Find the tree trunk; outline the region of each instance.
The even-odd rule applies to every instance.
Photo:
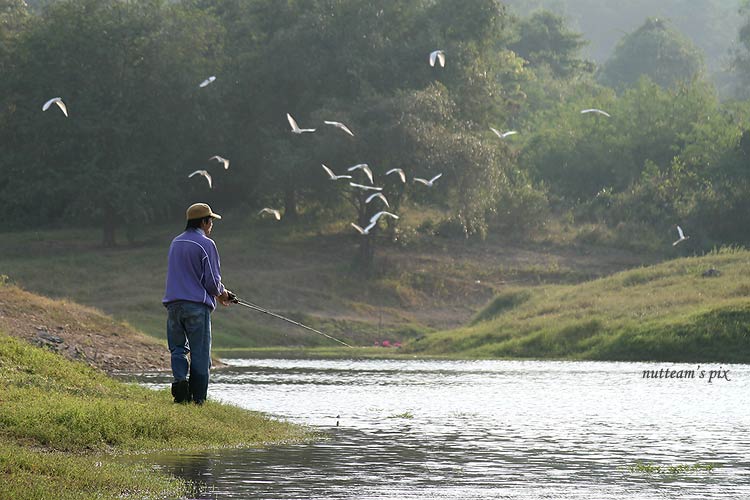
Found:
[[[116,231],[117,223],[114,208],[110,206],[106,206],[104,209],[103,224],[103,238],[102,243],[104,247],[109,248],[116,246]]]
[[[372,240],[373,234],[371,233],[367,235],[362,235],[357,255],[357,264],[360,270],[364,271],[367,276],[372,269],[374,261],[374,245]]]
[[[290,187],[285,190],[284,195],[284,219],[293,222],[297,221],[298,217],[297,204],[297,197],[296,190]]]

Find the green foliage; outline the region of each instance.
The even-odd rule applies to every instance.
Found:
[[[187,159],[185,144],[199,145],[208,138],[201,129],[208,121],[206,104],[196,94],[198,84],[214,66],[221,30],[211,19],[178,3],[72,0],[53,3],[31,22],[14,44],[13,59],[15,70],[6,84],[12,98],[12,124],[2,130],[3,142],[13,146],[1,161],[6,176],[0,188],[3,198],[9,200],[8,216],[24,215],[24,224],[58,222],[64,217],[84,217],[105,227],[105,244],[115,243],[107,232],[135,219],[146,221],[170,211],[169,205],[184,199],[179,192],[188,188],[187,174],[179,170]],[[41,114],[41,103],[52,96],[62,96],[71,117],[66,119],[56,108]]]
[[[559,104],[554,110],[539,115],[539,129],[520,156],[519,162],[527,166],[535,179],[549,186],[551,193],[571,201],[580,200],[595,204],[602,195],[616,193],[629,189],[644,175],[649,176],[654,168],[659,172],[666,171],[672,160],[686,145],[687,139],[699,124],[707,123],[717,112],[718,102],[716,95],[709,86],[699,82],[671,89],[664,89],[643,77],[634,87],[625,91],[619,99],[604,89],[594,97],[578,97],[576,101]],[[598,107],[609,112],[612,117],[582,115],[578,112],[585,107]]]
[[[672,27],[664,19],[650,18],[634,32],[623,37],[606,63],[602,67],[600,79],[604,84],[621,89],[635,84],[642,76],[646,76],[659,85],[666,88],[695,79],[703,70],[703,61],[700,53],[689,40]]]
[[[593,65],[580,58],[580,51],[587,43],[581,34],[568,30],[562,17],[546,10],[534,12],[529,18],[521,19],[518,25],[518,39],[509,47],[520,56],[529,62],[532,68],[547,66],[556,77],[568,77],[580,71],[593,71]]]

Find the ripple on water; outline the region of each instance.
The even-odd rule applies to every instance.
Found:
[[[750,498],[750,475],[746,455],[750,443],[748,407],[748,365],[723,365],[733,373],[732,381],[709,384],[699,380],[643,380],[641,371],[654,368],[695,369],[693,365],[634,363],[517,361],[251,360],[224,360],[230,366],[211,375],[210,397],[293,421],[320,427],[330,439],[301,445],[143,458],[162,469],[195,482],[195,498],[252,498],[275,499],[309,498],[414,499],[579,499]],[[711,473],[703,471],[671,475],[628,471],[638,460],[663,465],[713,463],[719,466]],[[142,383],[161,388],[170,382],[163,375],[143,374]]]

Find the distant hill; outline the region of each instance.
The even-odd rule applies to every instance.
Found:
[[[447,354],[471,358],[522,358],[697,362],[750,362],[750,253],[746,250],[730,250],[699,257],[676,259],[660,264],[622,272],[603,278],[575,285],[550,285],[533,288],[509,288],[495,297],[466,327],[427,335],[407,346],[410,352],[435,355]]]

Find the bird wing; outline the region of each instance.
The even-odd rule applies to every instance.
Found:
[[[680,239],[684,239],[685,238],[684,235],[682,228],[678,225],[677,228]]]
[[[55,104],[59,107],[66,117],[68,117],[68,114],[66,106],[63,102],[63,101],[58,99],[58,100],[55,101]]]
[[[352,222],[351,225],[353,227],[361,234],[367,234],[364,229],[360,227],[360,226]]]
[[[438,61],[441,67],[444,67],[445,65],[445,56],[444,52],[440,51],[437,54]]]
[[[50,99],[43,104],[42,110],[45,111],[49,108],[51,104],[61,99],[62,98],[56,97],[51,99]]]
[[[347,126],[340,122],[330,121],[324,121],[325,124],[331,125],[336,127],[344,131],[353,137],[354,135],[351,131]]]
[[[355,187],[366,190],[382,191],[383,188],[381,187],[367,186],[351,182],[350,181],[350,186]]]
[[[432,178],[429,182],[431,184],[435,181],[442,176],[442,173],[439,174]]]
[[[327,165],[321,164],[323,169],[326,171],[332,181],[333,180],[336,178],[336,175],[332,172],[333,171],[326,166]]]
[[[201,175],[206,171],[201,170],[197,170],[187,176],[190,178],[191,178],[196,175]]]
[[[267,213],[272,214],[278,221],[281,218],[280,213],[278,210],[265,207],[258,212],[258,216],[259,215],[263,213]]]
[[[610,117],[611,115],[604,111],[600,109],[594,108],[588,108],[590,109],[585,109],[581,111],[581,114],[591,113],[595,113]]]
[[[512,130],[507,132],[506,132],[501,135],[501,138],[504,138],[508,136],[517,134],[518,132],[514,130]]]
[[[300,131],[299,127],[297,123],[293,117],[288,113],[287,114],[287,119],[291,126],[293,131]]]
[[[430,53],[429,59],[429,63],[431,67],[434,67],[436,58],[437,56],[437,51],[434,51]]]
[[[205,87],[214,81],[216,78],[215,76],[211,76],[199,84],[201,88]]]
[[[363,168],[368,167],[368,164],[364,163],[362,164],[358,164],[348,168],[347,171],[352,171]]]
[[[406,182],[406,178],[405,174],[403,170],[399,168],[395,168],[390,170],[386,173],[386,175],[390,175],[392,173],[398,173],[399,176],[404,183]]]
[[[54,103],[60,108],[66,117],[68,116],[67,108],[60,97],[56,97],[51,99],[44,103],[42,110],[44,111],[48,110],[50,106]]]
[[[217,155],[213,156],[214,157],[209,158],[209,161],[214,159],[224,164],[224,166],[225,170],[229,168],[229,160]]]
[[[500,132],[496,129],[490,126],[490,130],[496,134],[499,138],[503,138],[503,136],[501,132]]]
[[[365,165],[365,166],[362,167],[362,169],[365,173],[369,179],[372,185],[374,182],[373,176],[372,172],[369,167]]]
[[[376,222],[378,221],[381,216],[386,215],[391,217],[395,219],[399,219],[400,218],[396,215],[386,211],[380,211],[373,215],[370,220],[371,223]]]
[[[375,198],[379,198],[384,202],[386,206],[390,206],[385,196],[380,192],[376,192],[368,197],[365,202],[369,203]]]
[[[430,183],[426,179],[418,178],[415,177],[413,180],[416,182],[419,182],[424,184],[425,185],[429,185]]]

